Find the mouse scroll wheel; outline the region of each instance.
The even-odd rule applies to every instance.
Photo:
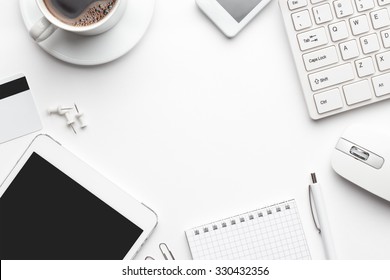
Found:
[[[370,155],[369,154],[369,153],[355,146],[352,146],[351,150],[350,148],[350,153],[354,156],[362,160],[367,161]]]

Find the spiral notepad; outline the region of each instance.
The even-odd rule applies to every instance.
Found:
[[[193,259],[201,260],[224,259],[224,260],[233,259],[311,259],[310,254],[295,201],[294,199],[284,202],[232,217],[208,224],[197,227],[186,231],[186,235]]]

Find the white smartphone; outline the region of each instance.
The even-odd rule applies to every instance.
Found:
[[[196,0],[196,2],[199,7],[215,24],[227,37],[232,38],[236,36],[271,0]]]
[[[60,144],[47,135],[39,135],[29,146],[0,187],[0,257],[4,260],[103,260],[133,258],[157,225],[157,215],[149,208],[112,183],[91,167],[67,150]]]

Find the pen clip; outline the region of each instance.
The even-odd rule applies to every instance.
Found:
[[[321,234],[321,230],[315,218],[314,213],[312,202],[312,190],[310,184],[308,189],[309,191],[309,200],[311,212],[312,216],[315,226],[319,233],[320,234]]]

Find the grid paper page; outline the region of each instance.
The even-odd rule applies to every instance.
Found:
[[[290,200],[284,202],[215,222],[194,228],[186,231],[186,235],[193,259],[198,260],[211,260],[215,259],[228,260],[235,260],[242,259],[246,260],[255,259],[311,259],[309,250],[303,230],[295,200]]]

